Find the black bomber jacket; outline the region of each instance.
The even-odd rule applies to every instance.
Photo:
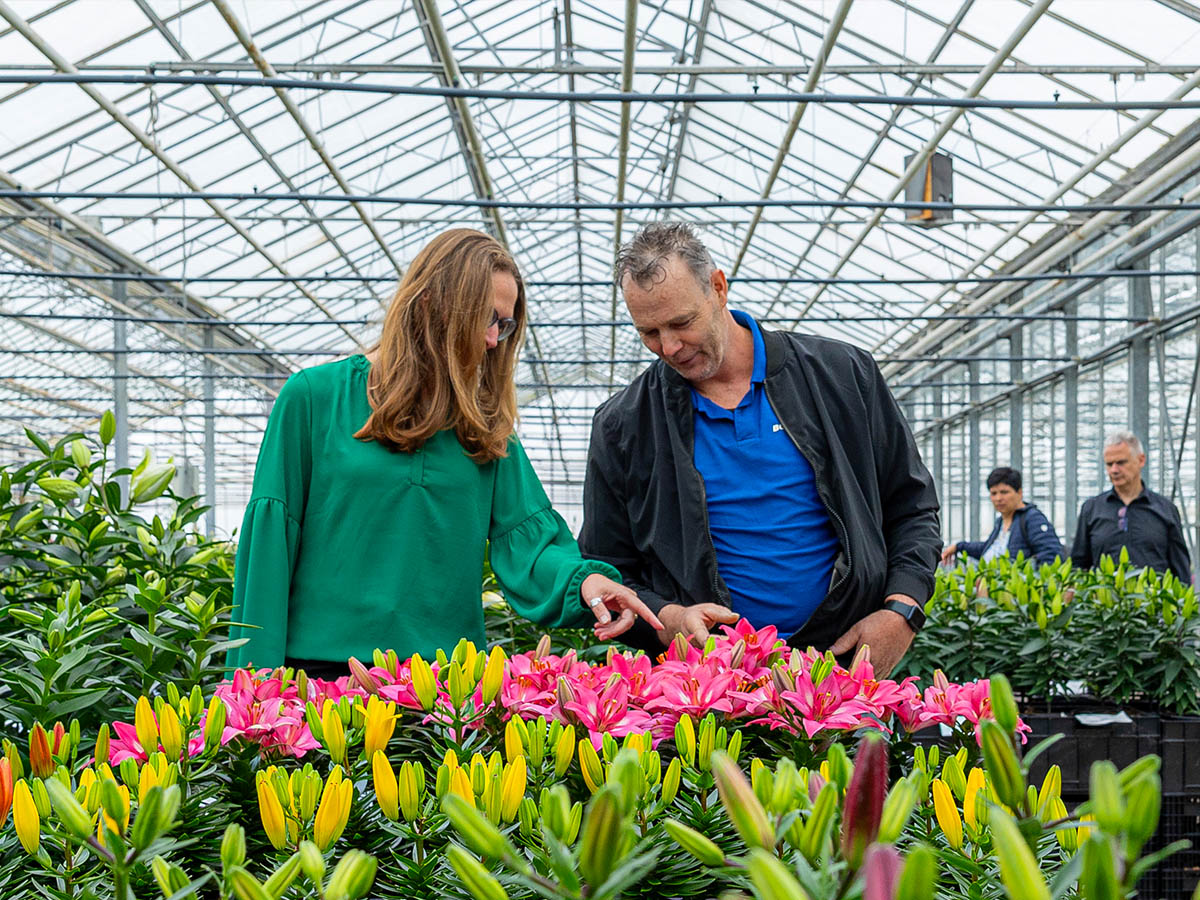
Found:
[[[789,643],[826,649],[853,623],[881,607],[886,596],[901,592],[924,604],[932,593],[941,544],[936,491],[907,423],[870,354],[840,341],[762,329],[767,359],[766,394],[782,426],[815,470],[817,488],[842,546],[825,600]],[[584,522],[579,541],[584,556],[610,562],[653,611],[671,603],[732,602],[718,571],[716,554],[709,532],[703,480],[693,463],[693,404],[687,380],[659,360],[599,408],[594,416],[584,491]],[[624,640],[654,653],[662,650],[654,633],[640,621]]]

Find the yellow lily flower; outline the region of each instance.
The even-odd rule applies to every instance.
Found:
[[[12,810],[14,827],[21,844],[28,854],[35,855],[40,847],[40,819],[28,783],[23,778],[16,783],[13,793]]]
[[[326,782],[321,801],[318,807],[313,827],[313,841],[323,853],[341,836],[347,822],[353,794],[353,783],[343,778],[341,768],[335,766]]]
[[[321,725],[323,742],[330,756],[334,763],[339,765],[345,760],[345,732],[344,725],[336,703],[328,699],[324,703],[321,719]]]
[[[282,805],[276,792],[265,772],[260,772],[256,778],[256,785],[260,816],[264,830],[272,844],[278,850],[283,850],[287,844],[287,826]]]
[[[135,706],[135,730],[138,741],[147,754],[153,753],[159,749],[159,730],[150,701],[144,696],[140,696]]]
[[[177,762],[180,758],[183,748],[183,738],[180,720],[176,711],[170,704],[164,704],[159,719],[159,734],[164,753],[168,759]]]
[[[399,817],[398,785],[396,775],[382,750],[376,750],[372,757],[372,764],[373,782],[376,798],[382,812],[390,821],[396,821]]]
[[[500,780],[501,804],[501,818],[506,823],[511,823],[515,819],[527,785],[527,768],[524,756],[519,756],[512,762],[506,766]]]
[[[415,821],[419,812],[421,791],[419,786],[416,767],[409,761],[405,761],[401,767],[397,780],[398,802],[406,821],[411,822]]]
[[[368,698],[365,714],[364,756],[373,760],[376,752],[385,749],[394,731],[396,723],[396,703],[389,701],[384,701],[375,696]]]
[[[934,779],[932,783],[932,790],[935,813],[938,823],[950,846],[955,849],[961,849],[963,841],[962,823],[959,812],[949,787],[940,779]]]
[[[984,789],[985,783],[985,775],[981,767],[973,767],[967,777],[963,805],[963,818],[968,826],[973,829],[977,829],[978,825],[976,813],[976,797],[980,790]]]

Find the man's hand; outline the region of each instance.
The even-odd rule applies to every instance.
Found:
[[[729,608],[715,603],[702,603],[693,605],[669,604],[659,610],[659,617],[665,627],[657,634],[664,645],[669,646],[676,634],[681,634],[695,646],[703,647],[710,635],[710,629],[719,623],[733,624],[738,621],[739,615]]]
[[[914,639],[914,633],[901,615],[886,609],[880,609],[858,621],[835,642],[830,649],[837,655],[856,650],[862,644],[869,644],[871,661],[877,678],[885,678],[902,658]],[[901,594],[894,594],[887,597],[885,601],[896,600],[918,606],[914,598]]]
[[[946,564],[952,561],[957,554],[958,547],[957,543],[953,543],[946,546],[941,553],[941,563]]]

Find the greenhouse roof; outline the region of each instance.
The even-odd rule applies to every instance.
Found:
[[[508,242],[530,285],[530,327],[519,375],[523,438],[556,504],[577,504],[592,409],[649,362],[610,282],[615,245],[648,221],[669,216],[697,223],[733,283],[730,303],[775,323],[849,341],[874,351],[893,384],[912,380],[983,312],[1008,312],[1027,281],[979,282],[998,273],[1069,266],[1071,244],[1056,237],[1110,228],[1123,213],[1086,206],[1154,201],[1141,181],[1192,162],[1200,70],[1200,8],[1185,0],[650,0],[413,0],[272,0],[0,0],[0,443],[4,457],[19,453],[22,425],[54,435],[89,426],[114,403],[114,368],[129,400],[132,444],[199,464],[210,423],[228,528],[244,500],[269,400],[289,372],[354,352],[372,342],[399,271],[436,232],[456,225],[486,228]],[[907,222],[904,187],[934,149],[954,160],[953,221],[932,228]]]

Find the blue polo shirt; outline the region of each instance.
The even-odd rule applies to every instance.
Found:
[[[840,544],[816,488],[814,470],[782,427],[765,393],[766,355],[762,334],[752,317],[733,310],[735,321],[752,332],[754,360],[750,388],[735,409],[727,410],[692,390],[694,409],[694,463],[704,481],[710,530],[721,575],[730,591],[734,610],[759,628],[774,624],[785,637],[799,630],[825,598]]]

